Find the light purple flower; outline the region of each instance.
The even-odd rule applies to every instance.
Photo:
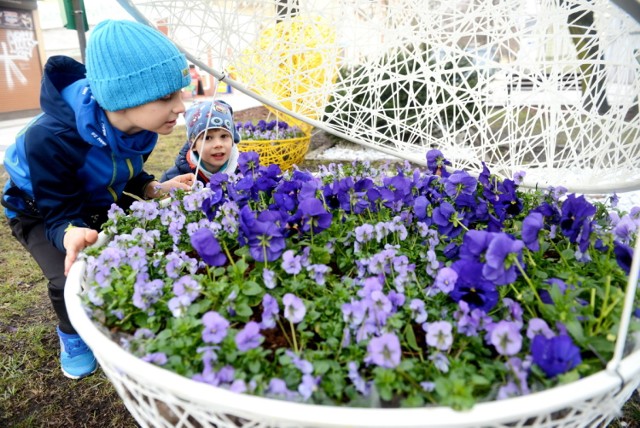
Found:
[[[268,394],[278,396],[282,396],[288,399],[295,397],[296,393],[288,389],[285,381],[279,378],[272,378],[269,383],[267,390]]]
[[[244,352],[257,347],[260,345],[264,337],[260,333],[260,328],[259,324],[253,321],[249,321],[241,331],[236,334],[235,338],[235,342],[238,348],[242,352]]]
[[[352,361],[348,363],[348,376],[351,381],[354,385],[357,391],[361,393],[362,395],[367,396],[369,395],[371,387],[361,376],[358,371],[358,364]]]
[[[313,365],[309,361],[305,360],[290,350],[285,350],[285,354],[290,357],[293,364],[299,369],[302,374],[311,374],[313,371]]]
[[[374,235],[374,227],[370,224],[364,224],[359,226],[354,229],[356,241],[360,243],[366,243],[372,240]]]
[[[301,256],[295,254],[293,250],[286,250],[282,255],[282,267],[284,271],[292,275],[295,275],[301,272],[302,267],[301,260]]]
[[[628,244],[631,240],[637,230],[637,226],[633,219],[629,215],[625,215],[618,223],[613,230],[613,232],[623,243]]]
[[[146,270],[147,268],[146,252],[143,248],[138,246],[135,246],[128,249],[126,253],[127,253],[128,264],[136,271]]]
[[[248,389],[245,381],[241,379],[235,379],[229,386],[229,390],[236,393],[243,393],[247,392]]]
[[[343,304],[341,309],[343,314],[343,321],[353,328],[359,326],[364,320],[366,312],[366,308],[361,301],[352,301],[351,303],[347,303]]]
[[[275,316],[279,313],[279,308],[277,300],[269,294],[264,294],[262,302],[263,308],[261,326],[264,329],[273,328],[276,324]]]
[[[230,323],[218,313],[214,311],[209,311],[203,315],[202,320],[204,328],[202,334],[202,338],[205,343],[212,343],[216,344],[221,343],[224,338],[226,337]]]
[[[284,314],[285,318],[289,320],[292,323],[296,324],[302,321],[306,313],[306,309],[301,299],[290,293],[288,293],[283,296]]]
[[[302,377],[302,381],[298,387],[298,391],[302,397],[307,401],[311,396],[318,388],[320,381],[320,376],[315,377],[309,374],[304,374]]]
[[[196,299],[199,295],[202,288],[201,284],[190,276],[186,275],[177,280],[173,285],[173,293],[178,297],[182,296],[186,296],[192,301]]]
[[[526,172],[524,171],[518,171],[514,173],[513,180],[516,185],[520,185],[523,181],[525,176],[526,176]]]
[[[426,323],[423,327],[426,332],[426,341],[428,345],[440,350],[445,351],[449,349],[453,342],[452,326],[450,322],[446,321],[436,321],[431,323]]]
[[[401,351],[399,339],[394,333],[386,333],[381,336],[373,338],[369,341],[367,348],[367,354],[364,361],[370,364],[374,364],[381,367],[388,368],[395,368],[400,364],[401,358]]]
[[[420,382],[420,385],[424,391],[429,392],[430,392],[434,391],[436,386],[434,382],[424,381],[425,382]]]
[[[143,310],[147,310],[155,303],[159,300],[163,292],[164,283],[160,280],[147,281],[147,275],[139,275],[134,286],[133,305]]]
[[[319,285],[325,285],[325,277],[326,273],[330,270],[329,266],[322,264],[312,264],[307,267],[307,271],[311,273],[313,280]]]
[[[449,267],[444,267],[439,270],[435,280],[434,286],[439,290],[445,294],[449,293],[453,290],[457,280],[458,276],[456,271]]]
[[[497,323],[492,329],[490,335],[490,342],[496,349],[499,354],[509,356],[517,354],[521,350],[522,344],[522,337],[516,322],[502,321]]]
[[[186,295],[177,296],[170,299],[167,304],[168,307],[172,313],[173,316],[177,318],[184,316],[184,315],[191,304],[192,300],[189,296],[185,294]]]
[[[537,335],[542,335],[547,338],[551,338],[555,335],[548,325],[545,320],[538,318],[532,318],[529,322],[526,334],[527,337],[532,340]]]
[[[412,314],[413,319],[416,323],[423,324],[427,319],[428,314],[425,309],[425,304],[423,300],[417,299],[412,299],[409,305],[409,308]]]
[[[161,352],[157,352],[155,353],[151,353],[144,355],[141,359],[146,362],[161,366],[167,363],[167,357],[165,353]]]
[[[442,373],[447,373],[449,370],[449,361],[446,355],[440,352],[434,352],[429,356],[429,360],[433,362],[435,367]]]
[[[264,267],[262,274],[263,279],[265,287],[269,289],[273,289],[277,286],[275,272],[269,269],[265,268]]]

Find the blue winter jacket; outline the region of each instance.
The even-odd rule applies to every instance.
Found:
[[[104,111],[94,99],[85,76],[85,66],[68,57],[54,56],[47,61],[41,86],[40,100],[42,113],[31,121],[18,135],[15,142],[6,150],[4,164],[10,178],[5,186],[2,203],[9,218],[21,215],[44,219],[47,238],[60,250],[64,251],[63,241],[65,230],[69,224],[97,229],[106,219],[107,211],[113,203],[121,203],[123,191],[142,197],[145,186],[155,178],[143,171],[143,164],[157,142],[158,134],[146,130],[129,136],[111,126]]]

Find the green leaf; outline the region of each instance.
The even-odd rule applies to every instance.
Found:
[[[408,346],[412,349],[416,351],[421,351],[420,347],[418,346],[417,342],[413,328],[411,324],[407,324],[404,330],[404,336]]]
[[[420,395],[416,394],[412,394],[405,399],[401,402],[402,407],[423,407],[425,403],[424,398]]]
[[[313,365],[315,373],[320,374],[324,374],[330,369],[331,365],[329,361],[325,360],[315,360],[317,361],[313,361]]]
[[[234,308],[237,316],[244,318],[246,318],[250,317],[253,313],[253,312],[251,308],[248,304],[244,302],[241,302],[236,304]]]
[[[241,292],[245,295],[250,296],[254,296],[259,294],[263,292],[263,289],[257,282],[253,281],[246,281],[243,285],[241,289]]]
[[[575,341],[581,344],[585,343],[586,338],[585,337],[583,327],[577,320],[573,319],[565,323],[566,328]]]
[[[561,252],[562,257],[567,261],[571,261],[574,260],[575,256],[574,254],[576,249],[568,248]]]

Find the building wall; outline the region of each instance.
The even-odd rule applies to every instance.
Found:
[[[39,91],[43,64],[40,45],[40,34],[38,30],[38,20],[36,0],[22,1],[13,1],[0,1],[0,115],[5,116],[9,113],[13,116],[30,115],[39,108]]]

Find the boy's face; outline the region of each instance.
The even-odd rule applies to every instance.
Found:
[[[216,172],[226,163],[230,156],[233,144],[233,139],[230,133],[224,129],[218,128],[216,129],[209,129],[202,133],[195,142],[194,149],[199,155],[207,170],[211,172]]]
[[[115,112],[108,112],[109,119],[115,127],[128,134],[132,134],[145,130],[157,133],[163,135],[167,135],[172,132],[177,122],[178,117],[186,110],[181,98],[181,91],[177,91],[157,100],[135,107],[122,110]]]

